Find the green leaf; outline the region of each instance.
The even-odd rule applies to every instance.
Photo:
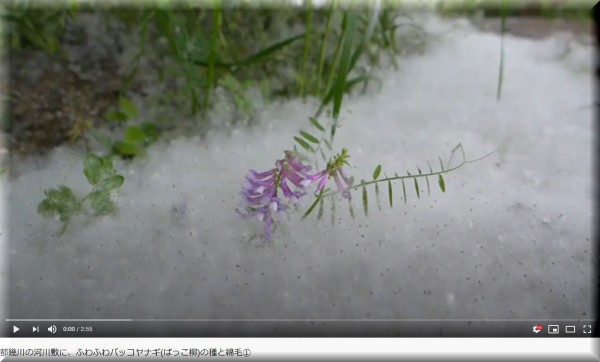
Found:
[[[161,133],[160,129],[153,123],[146,122],[141,124],[140,123],[140,128],[146,137],[146,142],[151,143],[155,141],[160,137]]]
[[[313,152],[313,150],[311,146],[305,141],[302,138],[295,136],[294,139],[301,147],[310,152]]]
[[[310,142],[317,144],[319,144],[319,140],[317,138],[310,134],[306,132],[302,131],[300,131],[300,133],[304,138]]]
[[[319,221],[322,218],[324,210],[324,199],[321,199],[320,203],[319,204],[319,208],[317,218]]]
[[[272,45],[251,55],[245,59],[241,61],[237,62],[222,62],[216,61],[214,64],[215,67],[227,68],[240,67],[251,64],[266,61],[270,55],[290,44],[305,37],[304,33],[283,40]],[[208,62],[201,60],[194,60],[193,63],[197,65],[204,66],[208,66]]]
[[[327,147],[330,151],[332,150],[332,146],[330,142],[328,140],[324,139],[324,142]]]
[[[342,22],[343,34],[341,40],[342,44],[340,62],[337,73],[337,78],[335,83],[333,86],[333,116],[337,123],[337,121],[341,108],[343,98],[346,87],[346,82],[349,74],[352,69],[352,52],[353,42],[356,37],[358,17],[358,11],[346,11]],[[331,140],[334,137],[337,124],[334,124],[331,131]]]
[[[331,225],[334,226],[335,222],[335,199],[332,199],[331,202]]]
[[[403,192],[403,196],[404,198],[405,204],[407,203],[406,192],[404,179],[400,180],[402,181]]]
[[[141,143],[146,139],[146,135],[145,134],[140,127],[132,126],[125,129],[124,140],[127,143],[137,144]]]
[[[392,189],[392,185],[390,180],[388,180],[388,192],[390,208],[394,207],[393,206],[393,198]]]
[[[112,166],[112,160],[103,158],[93,154],[89,154],[84,161],[84,174],[90,184],[95,185],[101,180],[116,174]]]
[[[439,174],[438,180],[440,188],[443,191],[441,192],[445,192],[445,183],[443,178],[441,174]]]
[[[124,97],[120,97],[119,99],[122,113],[124,113],[129,120],[137,118],[139,114],[138,110],[134,103],[128,99]]]
[[[115,152],[122,155],[129,156],[136,156],[141,154],[142,152],[141,148],[139,147],[135,144],[127,142],[117,142],[113,147]]]
[[[38,206],[37,210],[39,214],[45,217],[52,217],[57,211],[55,207],[52,203],[50,199],[44,199]]]
[[[171,23],[171,13],[165,10],[159,10],[155,13],[156,23],[158,27],[162,33],[162,35],[166,37],[172,52],[175,56],[180,64],[183,60],[180,53],[178,45],[176,41],[176,37],[173,35]]]
[[[377,182],[375,185],[375,187],[376,203],[379,211],[381,211],[381,202],[379,189],[378,184]]]
[[[444,171],[444,167],[443,163],[441,159],[442,158],[438,156],[439,161],[440,163],[441,171]]]
[[[50,189],[45,191],[46,199],[41,202],[38,206],[38,213],[45,217],[52,217],[58,215],[61,222],[65,223],[69,221],[72,216],[81,210],[81,204],[71,189],[63,185],[59,185],[58,189]]]
[[[373,179],[376,180],[379,176],[381,172],[382,168],[383,167],[379,164],[375,169],[373,173]]]
[[[104,118],[109,121],[118,122],[118,123],[127,121],[129,117],[125,114],[119,111],[109,111],[105,113]]]
[[[415,188],[418,199],[420,199],[420,194],[417,178],[414,178]]]
[[[104,180],[103,180],[98,184],[99,188],[100,188],[106,191],[110,191],[114,190],[118,188],[122,185],[124,181],[124,177],[121,175],[114,175]]]
[[[312,117],[309,117],[309,119],[313,126],[315,126],[319,131],[324,132],[325,130],[323,126],[318,122],[316,118]]]
[[[427,190],[428,194],[429,196],[430,194],[430,185],[428,177],[426,177]]]
[[[94,191],[87,196],[87,198],[90,202],[91,207],[94,212],[94,216],[101,216],[115,213],[115,207],[114,203],[110,199],[110,195],[108,191]]]
[[[366,217],[367,216],[368,218],[368,196],[367,191],[365,186],[363,186],[362,194],[363,208]],[[362,181],[363,183],[365,182],[363,181]]]
[[[355,218],[355,216],[353,204],[351,199],[348,199],[349,210],[351,218],[354,220]]]

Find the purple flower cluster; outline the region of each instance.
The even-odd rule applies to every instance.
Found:
[[[304,164],[290,151],[286,151],[283,159],[276,161],[275,168],[262,172],[251,170],[245,179],[241,194],[245,203],[244,211],[237,210],[244,218],[257,218],[263,222],[263,236],[265,240],[271,240],[274,219],[275,215],[285,212],[289,207],[279,195],[277,190],[281,189],[283,198],[296,202],[307,193],[305,189],[314,182],[318,182],[316,193],[323,191],[329,177],[333,177],[337,188],[341,191],[343,198],[350,198],[350,193],[348,189],[352,185],[353,179],[346,176],[341,167],[347,157],[344,150],[341,155],[345,157],[342,161],[336,160],[328,164],[327,168],[315,174],[308,174],[312,167]]]

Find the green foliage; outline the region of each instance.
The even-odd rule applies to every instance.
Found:
[[[231,92],[229,93],[233,96],[233,100],[236,106],[241,112],[247,116],[250,116],[254,108],[251,102],[246,95],[246,94],[252,83],[251,81],[240,82],[238,79],[229,73],[225,73],[219,80],[218,83]]]
[[[135,5],[125,6],[111,2],[107,8],[83,7],[85,12],[111,17],[124,25],[126,29],[139,35],[138,48],[121,81],[122,95],[134,81],[141,67],[140,59],[145,55],[165,59],[166,66],[156,70],[162,81],[184,79],[183,86],[161,93],[159,102],[190,110],[192,117],[213,107],[215,88],[220,87],[231,96],[238,110],[249,117],[254,110],[252,102],[246,95],[248,90],[258,86],[267,100],[273,96],[318,96],[322,102],[321,108],[331,105],[335,118],[339,116],[345,94],[373,80],[371,67],[356,66],[365,53],[371,65],[377,65],[380,50],[389,51],[391,56],[397,53],[397,32],[400,10],[395,6],[385,6],[379,11],[365,11],[359,6],[347,6],[333,1],[324,7],[317,6],[308,1],[304,9],[292,6],[279,6],[275,9],[251,7],[247,3],[216,0],[206,7],[191,3],[178,3],[176,7]],[[15,6],[7,18],[13,32],[30,43],[51,51],[62,42],[61,36],[67,22],[78,13],[78,6],[35,9],[32,5]],[[128,98],[120,98],[118,108],[105,113],[105,120],[123,126],[140,116],[138,110]],[[116,153],[129,156],[141,154],[140,146],[122,140],[111,146]],[[288,37],[280,37],[289,28],[305,30]],[[147,45],[150,38],[158,40],[151,49]],[[329,148],[331,139],[319,140]],[[335,132],[337,122],[331,125],[331,137]],[[205,118],[191,117],[194,121]]]
[[[373,180],[376,180],[379,176],[381,174],[382,166],[378,164],[374,170],[373,175]]]
[[[146,148],[160,137],[161,133],[160,129],[154,123],[143,123],[137,126],[130,126],[125,129],[123,140],[115,143],[112,148],[112,153],[128,157],[141,156],[145,155]]]
[[[104,158],[91,154],[86,157],[84,161],[84,168],[83,172],[86,178],[91,185],[95,185],[108,178],[115,174],[115,171],[113,167],[111,159]]]
[[[345,87],[348,76],[353,66],[351,57],[357,30],[357,22],[358,14],[354,11],[346,11],[342,25],[342,38],[340,42],[341,52],[341,57],[339,66],[337,72],[337,77],[333,87],[330,92],[333,94],[333,117],[337,121],[341,107],[346,88]],[[331,127],[331,139],[334,138],[337,122]]]
[[[125,116],[127,121],[128,120],[132,120],[137,118],[139,114],[139,112],[137,108],[134,103],[130,100],[124,97],[120,97],[119,99],[121,111]]]
[[[78,9],[77,4],[73,4],[68,7],[41,7],[29,6],[18,1],[10,1],[4,4],[6,12],[2,16],[5,34],[9,43],[8,45],[13,49],[31,48],[44,50],[51,54],[55,54],[60,50],[60,42],[65,29],[66,22],[78,13]]]
[[[61,185],[56,189],[49,189],[44,192],[46,198],[39,204],[37,209],[39,214],[45,217],[52,217],[56,218],[63,223],[60,233],[64,233],[72,217],[84,211],[84,205],[89,203],[93,216],[102,216],[116,213],[116,206],[110,196],[115,193],[117,189],[121,187],[124,181],[124,177],[116,173],[112,161],[108,158],[104,158],[93,154],[89,154],[84,161],[84,168],[83,173],[88,181],[93,187],[90,193],[81,199],[77,197],[69,187]]]
[[[494,0],[496,1],[480,0],[440,1],[437,4],[437,10],[443,16],[470,16],[474,15],[478,12],[482,12],[487,17],[501,17],[503,12],[508,16],[518,16],[522,15],[531,16],[539,16],[550,19],[557,19],[590,20],[591,16],[590,9],[594,6],[596,2],[591,0],[569,0],[565,1],[547,0],[528,1],[518,0]]]
[[[121,123],[136,119],[139,115],[139,111],[134,103],[130,100],[122,96],[118,98],[120,107],[116,110],[112,110],[105,113],[104,117],[107,121]]]
[[[66,186],[60,184],[57,189],[49,189],[43,192],[46,197],[38,206],[38,213],[45,217],[58,217],[59,220],[64,223],[68,223],[72,216],[81,210],[81,203],[74,194],[72,190]]]
[[[362,194],[363,208],[365,216],[368,216],[368,196],[366,186],[363,186],[362,189]],[[363,184],[364,184],[364,180],[360,183]]]
[[[429,165],[429,173],[424,173],[417,165],[417,174],[412,174],[408,170],[405,176],[400,176],[396,174],[392,177],[385,176],[384,178],[378,178],[382,172],[382,165],[377,165],[373,173],[373,180],[369,181],[361,180],[360,184],[350,186],[348,190],[356,190],[360,188],[362,191],[362,205],[365,216],[368,216],[369,209],[368,202],[368,195],[367,186],[374,185],[378,208],[380,209],[379,190],[378,184],[382,183],[387,183],[388,191],[388,197],[390,208],[393,208],[393,181],[401,181],[404,202],[407,203],[407,190],[405,180],[413,180],[417,197],[420,198],[421,192],[418,180],[423,178],[426,180],[429,194],[429,177],[437,177],[439,187],[442,192],[446,192],[446,187],[443,175],[459,169],[468,163],[473,163],[483,159],[491,155],[494,151],[478,159],[472,160],[467,160],[461,144],[458,144],[451,152],[448,163],[445,167],[439,156],[440,161],[440,171],[433,171]],[[304,219],[312,212],[316,205],[326,199],[338,194],[341,191],[330,191],[321,192],[303,216]],[[462,157],[461,162],[455,166],[451,166],[450,162],[459,150]],[[352,202],[349,202],[350,217],[354,218],[354,212]]]
[[[124,130],[123,139],[112,144],[111,149],[111,153],[127,157],[141,156],[145,154],[145,149],[159,138],[161,134],[160,130],[154,123],[148,122],[144,122],[134,126],[129,126]],[[135,103],[122,96],[119,99],[119,109],[110,111],[105,114],[105,119],[122,124],[135,120],[139,117],[139,110]]]

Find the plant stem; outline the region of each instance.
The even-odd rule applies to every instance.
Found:
[[[220,0],[215,0],[215,6],[213,10],[213,19],[211,36],[210,43],[210,51],[208,59],[207,78],[207,82],[205,95],[205,99],[204,110],[208,109],[210,97],[210,95],[215,85],[216,75],[216,67],[215,65],[218,57],[217,52],[217,41],[220,31],[221,24],[222,20],[221,11]]]
[[[468,163],[473,163],[479,161],[488,157],[497,151],[493,151],[477,159],[471,160],[466,160],[461,144],[454,149],[460,149],[463,155],[463,159],[460,164],[454,167],[440,171],[413,175],[397,176],[374,180],[366,182],[362,182],[356,185],[348,187],[349,190],[354,190],[364,186],[377,183],[384,182],[407,179],[413,179],[434,176],[445,174],[456,170]],[[338,190],[339,191],[334,191],[318,196],[322,198],[333,196],[342,192]]]
[[[321,88],[322,88],[322,79],[323,71],[326,49],[327,40],[330,29],[331,20],[333,16],[334,0],[332,0],[328,12],[326,21],[325,28],[322,38],[320,50],[320,57],[318,70],[317,77],[317,92],[316,92],[319,97],[323,96]]]
[[[497,100],[499,100],[501,95],[502,86],[503,80],[504,56],[504,42],[506,27],[507,10],[505,0],[501,0],[501,48],[500,59],[498,79],[497,90]]]
[[[299,95],[304,98],[305,96],[305,89],[307,81],[308,76],[307,72],[308,58],[311,30],[312,6],[312,0],[307,0],[307,6],[306,29],[303,54],[302,75],[300,76]]]

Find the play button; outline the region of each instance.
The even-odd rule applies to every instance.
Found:
[[[21,329],[16,326],[13,326],[13,333],[15,333],[19,331]]]

